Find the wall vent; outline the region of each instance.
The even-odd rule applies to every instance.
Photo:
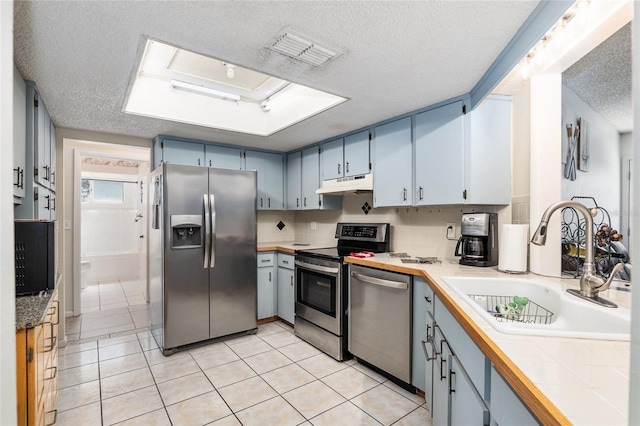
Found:
[[[288,31],[275,37],[275,41],[267,47],[272,50],[293,58],[298,59],[315,66],[320,66],[328,62],[337,57],[342,53],[337,50],[319,44],[294,33]]]

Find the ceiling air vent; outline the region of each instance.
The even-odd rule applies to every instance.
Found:
[[[342,54],[335,49],[328,48],[306,39],[289,31],[276,37],[274,43],[268,46],[271,49],[280,53],[303,61],[316,66],[320,66]]]

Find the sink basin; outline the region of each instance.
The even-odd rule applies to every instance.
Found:
[[[569,294],[560,285],[542,280],[513,278],[461,277],[443,277],[443,280],[494,328],[502,333],[607,340],[630,340],[630,310],[623,308],[614,309],[602,307]],[[491,315],[488,311],[495,313],[495,301],[486,296],[505,296],[510,302],[514,296],[527,297],[530,303],[523,308],[530,311],[516,319],[513,315],[509,318]],[[525,321],[531,319],[531,323]],[[535,310],[538,306],[542,308]]]

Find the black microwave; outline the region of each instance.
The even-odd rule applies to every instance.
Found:
[[[16,296],[35,294],[43,291],[55,289],[56,260],[56,240],[55,236],[56,228],[56,221],[28,220],[15,220],[15,268]]]

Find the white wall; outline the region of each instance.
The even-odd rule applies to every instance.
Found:
[[[588,173],[578,170],[576,180],[562,179],[562,199],[567,200],[575,196],[589,196],[595,198],[599,206],[607,210],[611,218],[611,226],[618,230],[620,226],[620,172],[621,168],[620,153],[620,135],[617,130],[568,88],[563,85],[562,90],[563,116],[563,126],[571,122],[575,126],[579,117],[587,121],[587,135],[590,153]],[[566,156],[566,133],[563,132],[563,142],[562,162]],[[593,206],[585,202],[588,207]]]
[[[0,138],[2,150],[0,158],[0,321],[0,425],[13,425],[17,423],[15,321],[15,271],[14,267],[13,180],[13,1],[1,1],[0,6]]]

